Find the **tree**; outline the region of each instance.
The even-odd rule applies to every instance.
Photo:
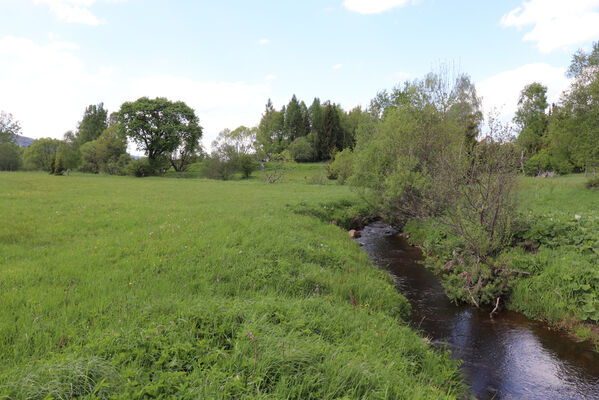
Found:
[[[0,111],[0,143],[10,143],[15,144],[17,135],[19,135],[21,131],[20,123],[13,118],[12,114]]]
[[[89,105],[85,110],[83,117],[78,126],[77,138],[78,146],[97,139],[108,126],[108,112],[104,107],[103,103],[99,103],[98,105]]]
[[[476,113],[475,92],[466,79],[453,79],[443,74],[429,74],[423,80],[415,81],[392,93],[385,108],[372,118],[373,122],[361,124],[354,153],[354,171],[350,181],[367,201],[377,207],[388,221],[400,226],[410,219],[424,219],[435,217],[456,242],[454,255],[447,267],[451,290],[456,289],[456,297],[475,304],[488,303],[504,293],[509,272],[492,263],[491,256],[510,242],[517,215],[514,192],[516,184],[514,145],[508,131],[491,119],[487,138],[476,142],[465,152],[469,115]]]
[[[223,130],[212,144],[213,151],[206,163],[209,177],[213,177],[224,180],[228,179],[233,172],[237,171],[241,172],[244,179],[249,178],[252,172],[256,169],[257,165],[255,157],[255,145],[257,132],[257,128],[249,128],[241,126],[232,131],[228,129]]]
[[[63,155],[64,159],[65,168],[73,170],[77,169],[80,163],[81,159],[80,146],[77,140],[76,134],[72,131],[68,131],[63,135],[63,139],[58,151]]]
[[[58,152],[56,156],[52,167],[52,171],[49,173],[56,175],[63,175],[63,174],[65,170],[64,163],[64,159],[62,153]]]
[[[23,156],[24,165],[26,169],[37,170],[41,170],[49,172],[53,170],[54,163],[57,151],[61,144],[60,140],[49,138],[43,138],[34,141],[30,146],[25,149]]]
[[[169,160],[173,168],[177,172],[183,172],[187,170],[189,166],[199,158],[203,152],[203,148],[200,141],[202,134],[202,128],[200,125],[198,129],[193,129],[185,131],[182,134],[180,145],[169,155]]]
[[[339,112],[336,106],[329,102],[324,106],[323,115],[322,135],[320,137],[318,148],[322,159],[327,159],[331,158],[331,154],[336,151],[340,151],[343,149],[344,139],[344,134],[340,120]]]
[[[308,109],[308,115],[310,123],[311,131],[308,138],[312,146],[314,153],[315,160],[323,160],[323,155],[321,149],[321,145],[323,141],[324,127],[323,112],[323,108],[319,99],[315,97],[311,105]]]
[[[524,87],[520,94],[518,102],[518,108],[514,117],[514,121],[520,130],[518,141],[525,152],[528,156],[534,155],[541,150],[547,129],[548,125],[548,118],[546,111],[548,106],[546,94],[548,88],[538,82],[534,82]]]
[[[592,167],[596,176],[596,167],[599,162],[599,118],[599,42],[594,42],[590,52],[579,51],[574,55],[567,75],[574,80],[570,88],[563,98],[562,102],[572,120],[572,125],[574,129],[572,142],[574,146],[572,152],[579,165],[584,168],[586,174],[588,167]]]
[[[296,138],[305,136],[308,134],[305,115],[295,95],[293,95],[285,111],[284,124],[285,139],[288,144],[294,141]]]
[[[314,150],[310,142],[307,137],[299,137],[294,140],[290,145],[288,150],[295,161],[300,162],[308,162],[314,160]]]
[[[15,145],[11,143],[5,142],[0,142],[0,171],[15,171],[21,168],[22,162],[20,149]]]
[[[99,138],[93,141],[85,143],[81,148],[82,164],[80,168],[81,172],[95,173],[118,174],[123,174],[128,158],[121,158],[126,154],[127,142],[120,129],[120,125],[116,124],[108,128],[101,134]]]
[[[256,140],[260,153],[267,157],[272,154],[280,153],[284,147],[283,137],[284,123],[284,112],[276,111],[270,99],[269,99],[266,105],[265,109],[258,127]]]
[[[138,150],[144,151],[150,162],[157,172],[164,169],[170,155],[175,152],[183,146],[186,151],[195,147],[194,143],[201,138],[202,130],[195,112],[182,101],[172,102],[165,98],[150,99],[143,97],[134,102],[127,102],[122,105],[119,115],[124,132],[137,146]]]
[[[9,171],[16,171],[22,166],[21,152],[16,143],[17,134],[19,136],[21,129],[19,123],[15,120],[11,114],[0,111],[0,170]]]

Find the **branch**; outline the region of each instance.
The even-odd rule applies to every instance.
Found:
[[[491,311],[490,316],[491,320],[493,318],[493,314],[497,311],[499,305],[500,299],[500,297],[498,297],[496,301],[496,303],[495,308]]]

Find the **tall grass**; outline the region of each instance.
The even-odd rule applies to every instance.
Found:
[[[322,399],[355,398],[395,399],[456,398],[464,391],[456,365],[444,354],[435,353],[403,323],[410,305],[394,288],[386,274],[373,268],[368,258],[342,229],[294,211],[297,204],[357,204],[357,199],[344,187],[292,183],[271,185],[258,181],[220,182],[191,179],[137,178],[77,175],[58,177],[35,173],[0,173],[0,360],[0,398],[71,398],[75,396],[109,398],[305,398]]]

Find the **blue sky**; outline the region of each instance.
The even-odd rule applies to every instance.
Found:
[[[563,74],[577,48],[589,48],[593,40],[599,40],[599,0],[501,0],[415,0],[196,1],[158,0],[0,0],[0,109],[11,113],[20,121],[25,136],[61,138],[65,131],[75,128],[87,104],[104,102],[110,111],[116,111],[123,102],[143,96],[161,96],[184,101],[196,110],[204,127],[206,146],[224,128],[257,124],[268,97],[279,107],[294,94],[308,103],[315,97],[333,100],[348,109],[358,105],[366,106],[377,91],[391,87],[407,79],[417,78],[446,62],[473,77],[487,110],[498,106],[503,117],[508,120],[514,111],[519,89],[536,79],[549,87],[550,100],[556,101],[568,82]]]

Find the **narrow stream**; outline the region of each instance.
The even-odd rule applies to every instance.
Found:
[[[462,371],[476,399],[599,399],[599,355],[591,344],[576,342],[563,334],[549,329],[545,324],[530,320],[521,314],[502,310],[492,321],[487,310],[480,310],[470,306],[456,306],[447,299],[439,280],[434,274],[419,263],[422,258],[421,252],[410,245],[389,226],[378,222],[365,227],[358,240],[376,265],[387,270],[395,280],[398,291],[408,298],[412,306],[411,323],[431,339],[433,345],[448,348],[454,357],[463,361]]]

